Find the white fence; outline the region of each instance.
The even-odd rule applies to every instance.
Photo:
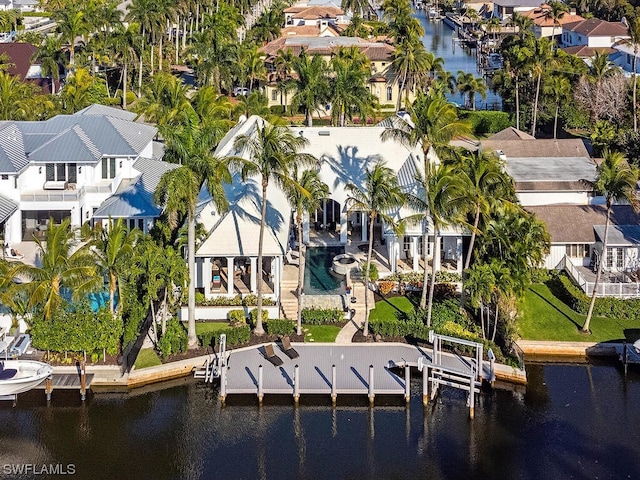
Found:
[[[625,298],[640,297],[640,283],[633,281],[623,272],[619,272],[616,276],[617,281],[614,282],[601,280],[597,286],[597,297],[612,297]],[[576,284],[589,296],[593,293],[595,282],[587,280],[585,276],[580,271],[570,260],[566,255],[558,266],[565,269],[565,270]],[[611,277],[611,273],[607,272],[602,275]]]

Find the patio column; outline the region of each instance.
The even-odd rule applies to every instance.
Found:
[[[326,206],[327,208],[327,203],[326,199],[323,199],[322,202],[322,210],[323,212],[322,223],[325,227],[326,229],[327,223],[327,213]]]
[[[205,298],[209,299],[211,296],[211,289],[210,291],[211,284],[211,261],[210,257],[205,257],[203,260],[203,271],[202,275],[204,291]]]
[[[281,274],[282,256],[277,256],[279,257],[274,257],[274,260],[272,264],[273,278],[273,285],[274,295],[277,300],[280,296],[280,288]]]
[[[310,221],[309,214],[308,212],[304,212],[303,216],[302,229],[302,239],[303,243],[307,244],[309,243]],[[297,237],[297,231],[296,234],[296,240],[298,240]]]
[[[227,277],[228,283],[227,288],[228,286],[227,295],[229,296],[233,296],[234,288],[234,277],[235,279],[234,263],[235,257],[226,257],[227,261]]]
[[[257,284],[256,280],[257,266],[257,257],[250,257],[250,290],[252,294],[258,293],[257,292]]]
[[[387,241],[388,257],[390,268],[391,273],[395,273],[397,269],[397,257],[396,253],[397,239],[394,235],[393,237],[387,237]]]
[[[365,212],[361,212],[361,226],[362,230],[361,239],[364,242],[368,241],[368,230],[367,226],[368,220],[367,214]]]
[[[412,268],[414,271],[418,271],[419,267],[419,262],[418,241],[418,237],[415,236],[411,238],[411,248],[412,264]]]
[[[440,271],[441,267],[441,245],[440,245],[442,237],[438,236],[434,236],[434,240],[432,252],[433,252],[432,264],[433,272]]]
[[[340,214],[340,242],[344,244],[346,244],[348,235],[347,230],[348,221],[347,212],[345,211],[341,211]]]
[[[463,241],[462,236],[458,236],[456,239],[456,271],[461,274],[463,269]]]

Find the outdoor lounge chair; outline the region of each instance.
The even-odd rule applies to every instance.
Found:
[[[281,338],[283,352],[291,359],[294,359],[299,357],[299,355],[297,351],[291,346],[290,339],[288,336],[285,336]]]
[[[267,344],[264,346],[265,354],[265,358],[276,367],[281,366],[283,363],[282,359],[275,354],[274,349],[272,344]]]
[[[288,250],[285,257],[287,264],[292,265],[298,266],[300,265],[300,261],[298,257],[293,255],[292,250]]]

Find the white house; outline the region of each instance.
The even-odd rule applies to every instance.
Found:
[[[69,217],[72,225],[77,226],[93,219],[94,212],[110,197],[120,191],[143,172],[133,167],[141,158],[154,159],[153,140],[157,132],[154,127],[133,121],[136,114],[109,107],[94,105],[72,115],[59,115],[48,120],[37,122],[24,122],[12,121],[0,122],[0,224],[4,227],[4,243],[14,243],[32,239],[32,235],[43,235],[51,218],[56,223]],[[149,226],[144,222],[143,231]]]
[[[564,14],[558,21],[559,26],[555,24],[554,20],[550,16],[551,8],[548,4],[544,4],[539,7],[527,11],[521,12],[521,15],[530,18],[533,23],[532,30],[536,37],[536,38],[553,37],[559,37],[562,33],[562,25],[579,22],[585,19],[578,15],[573,11]]]
[[[201,208],[198,219],[209,233],[207,239],[196,249],[197,271],[197,287],[202,288],[206,296],[246,294],[255,293],[258,281],[262,281],[267,295],[277,299],[280,293],[280,281],[284,259],[292,242],[292,209],[282,191],[270,183],[267,195],[267,213],[263,265],[257,265],[260,210],[262,203],[260,182],[258,178],[250,178],[244,183],[236,173],[233,183],[226,188],[231,209],[220,215],[210,202]],[[416,193],[415,173],[422,169],[423,161],[420,147],[410,148],[395,141],[381,141],[384,126],[371,127],[295,127],[294,133],[305,138],[308,143],[301,151],[311,154],[320,160],[320,177],[329,187],[329,195],[318,210],[303,219],[303,241],[310,242],[311,230],[318,230],[331,234],[334,245],[345,245],[353,239],[360,242],[368,241],[367,217],[362,212],[348,212],[346,185],[352,183],[362,188],[366,170],[382,159],[397,175],[402,189]],[[408,227],[399,239],[387,225],[377,224],[374,228],[376,241],[385,243],[391,272],[396,271],[401,258],[415,270],[419,270],[418,258],[422,253],[423,224]],[[440,269],[442,259],[461,271],[462,262],[462,233],[452,230],[442,231],[441,246],[441,257],[434,259],[434,269]],[[216,151],[218,157],[245,154],[234,148],[235,139],[240,135],[252,135],[265,120],[255,115],[233,128],[223,140]],[[388,213],[399,219],[411,213],[405,209]],[[427,245],[428,254],[434,251],[432,241]],[[221,274],[234,278],[221,278]]]
[[[514,12],[521,13],[532,10],[540,6],[543,2],[543,0],[493,0],[493,16],[503,20],[511,17]]]
[[[610,22],[594,18],[593,18],[570,23],[565,23],[562,27],[562,37],[561,41],[563,49],[567,50],[573,47],[610,48],[620,41],[625,40],[629,38],[627,27],[621,22]],[[571,49],[567,51],[573,53]]]

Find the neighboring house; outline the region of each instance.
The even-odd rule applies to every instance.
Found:
[[[29,43],[0,43],[0,56],[6,56],[6,63],[10,64],[6,73],[28,83],[33,83],[39,86],[43,93],[52,93],[52,82],[51,78],[43,78],[40,63],[32,60],[34,56],[39,50],[39,48]],[[60,83],[56,80],[55,91],[59,90]]]
[[[493,5],[493,16],[503,20],[510,18],[514,12],[521,13],[529,11],[539,7],[543,3],[543,0],[494,0]]]
[[[285,20],[285,27],[294,26],[313,26],[326,27],[330,25],[342,25],[346,26],[349,22],[349,18],[341,8],[329,5],[316,5],[312,6],[304,5],[295,5],[284,10]]]
[[[0,0],[0,10],[10,10],[15,9],[21,12],[29,12],[34,11],[41,10],[41,5],[39,0]]]
[[[279,105],[288,106],[291,98],[296,92],[283,93],[278,87],[278,79],[275,73],[274,61],[279,50],[285,51],[289,48],[296,57],[304,50],[310,55],[319,54],[329,63],[333,54],[341,47],[357,46],[371,62],[371,76],[367,83],[370,91],[377,99],[380,105],[396,104],[398,98],[400,87],[394,75],[387,71],[393,60],[395,50],[393,46],[385,42],[370,41],[355,37],[307,36],[303,37],[297,36],[282,37],[267,44],[260,49],[265,56],[265,63],[270,74],[266,90],[269,106]],[[329,109],[321,110],[322,114],[328,114]]]
[[[262,271],[267,294],[277,299],[280,293],[280,280],[285,256],[292,243],[293,232],[292,209],[282,191],[273,184],[269,184],[263,265],[258,269],[257,263],[261,200],[260,178],[251,178],[243,183],[236,173],[233,183],[226,187],[230,206],[229,211],[220,216],[210,203],[200,208],[199,220],[208,232],[208,238],[196,249],[197,271],[197,287],[202,288],[206,297],[255,293],[258,279],[257,271]],[[422,169],[422,152],[419,147],[411,148],[391,140],[384,142],[379,138],[385,127],[296,127],[294,132],[309,141],[302,151],[313,155],[321,161],[319,172],[322,180],[329,186],[330,193],[319,209],[303,219],[303,242],[312,242],[311,233],[321,230],[331,235],[333,244],[340,245],[368,241],[367,215],[347,210],[345,185],[353,183],[362,188],[366,170],[380,160],[385,160],[386,166],[397,172],[400,185],[406,191],[418,193],[414,174]],[[420,270],[419,259],[423,251],[422,244],[423,224],[407,226],[403,237],[397,237],[388,225],[377,223],[374,227],[374,239],[385,246],[384,252],[391,272],[398,271],[400,259],[413,270]],[[443,261],[457,271],[461,271],[463,234],[453,229],[442,231],[441,246],[441,258],[434,260],[434,269],[439,270]],[[244,154],[234,148],[235,139],[240,135],[252,135],[264,120],[255,115],[233,128],[222,141],[215,153],[219,158]],[[238,278],[224,286],[212,290],[215,273],[227,268],[226,272],[238,272]],[[387,212],[398,220],[414,213],[405,207],[397,212]],[[427,254],[433,251],[433,238],[427,246]]]
[[[609,57],[613,63],[619,66],[629,75],[633,73],[634,69],[634,56],[635,58],[635,65],[636,73],[640,72],[640,44],[636,47],[627,41],[621,41],[613,46],[613,54]],[[637,53],[633,50],[638,48]]]
[[[5,242],[14,243],[40,236],[48,228],[51,217],[56,224],[69,217],[73,226],[78,226],[93,219],[94,214],[113,194],[122,194],[132,179],[136,179],[147,170],[140,159],[154,159],[154,138],[157,132],[154,127],[132,121],[137,116],[133,113],[99,105],[93,105],[73,115],[59,115],[48,120],[37,122],[7,121],[0,123],[0,223],[4,229]],[[147,200],[150,189],[144,188],[138,191]],[[148,217],[141,217],[145,219],[143,231],[148,229]]]
[[[565,23],[562,28],[562,37],[561,42],[563,49],[573,54],[569,47],[612,48],[614,44],[629,38],[627,28],[622,22],[610,22],[594,18],[583,20],[572,23]]]
[[[551,8],[548,4],[544,4],[539,7],[521,13],[522,16],[530,18],[533,23],[532,29],[536,37],[536,38],[551,37],[555,35],[556,37],[562,35],[562,26],[569,23],[576,23],[585,19],[573,11],[569,13],[565,13],[558,21],[559,25],[556,25],[551,17],[550,18]]]

